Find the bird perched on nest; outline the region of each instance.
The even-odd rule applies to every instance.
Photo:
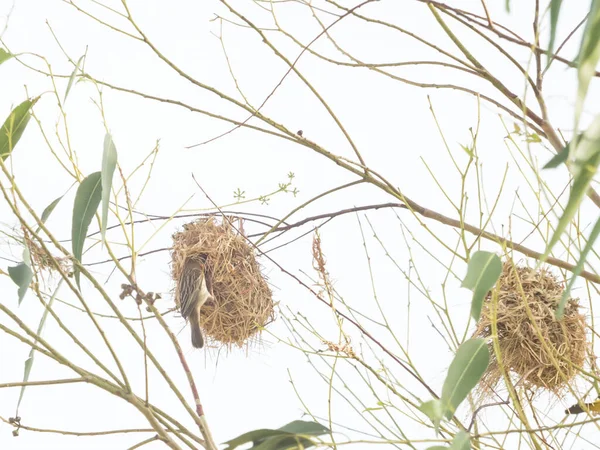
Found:
[[[204,344],[204,340],[200,326],[200,308],[208,301],[213,301],[211,276],[205,269],[205,258],[197,257],[187,257],[179,280],[179,304],[181,315],[190,322],[192,345],[196,348],[202,348]]]
[[[587,409],[594,415],[600,413],[600,398],[595,401],[591,403],[584,404]],[[578,414],[582,413],[586,411],[578,403],[565,410],[565,414]]]

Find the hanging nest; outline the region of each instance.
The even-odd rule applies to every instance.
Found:
[[[563,319],[559,321],[555,318],[555,311],[564,290],[562,285],[547,269],[537,270],[525,267],[516,267],[510,260],[504,263],[502,273],[499,279],[499,290],[497,302],[497,321],[498,341],[502,364],[505,368],[515,374],[524,385],[535,390],[540,388],[557,394],[561,393],[584,365],[588,349],[585,317],[579,313],[578,299],[569,299],[566,305]],[[490,398],[495,387],[502,378],[502,373],[490,341],[489,347],[491,358],[490,363],[479,387],[481,398]],[[484,302],[481,318],[474,333],[474,337],[491,338],[491,293],[488,294]]]
[[[200,313],[200,323],[204,336],[209,338],[213,342],[219,342],[228,347],[235,345],[241,348],[253,336],[274,319],[274,311],[271,291],[256,259],[254,251],[243,236],[231,225],[230,220],[224,219],[219,224],[214,217],[185,224],[183,231],[173,234],[172,263],[172,276],[177,284],[186,259],[195,256],[205,259],[205,270],[211,274],[213,301],[207,301],[202,307]],[[175,289],[176,305],[180,306],[178,285]]]
[[[50,255],[30,237],[29,233],[24,232],[23,239],[29,251],[32,265],[42,270],[52,272],[57,270],[57,264],[63,272],[70,273],[72,269],[72,265],[68,257],[61,257]]]

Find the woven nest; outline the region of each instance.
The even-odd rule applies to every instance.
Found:
[[[499,292],[497,302],[497,319],[498,341],[502,364],[505,368],[518,376],[519,380],[529,388],[541,388],[557,394],[563,391],[584,365],[588,349],[585,329],[586,325],[584,316],[579,313],[578,299],[569,299],[566,305],[563,319],[559,321],[555,318],[555,311],[563,293],[564,288],[551,273],[543,269],[538,271],[525,267],[515,267],[511,261],[504,263],[499,282]],[[502,378],[502,372],[500,368],[491,343],[490,344],[490,364],[480,384],[480,394],[485,398],[491,396],[494,388]],[[491,292],[484,301],[481,319],[474,334],[475,337],[490,338],[492,333],[491,322]]]
[[[56,265],[58,265],[63,272],[69,273],[71,270],[71,265],[68,257],[59,257],[50,255],[43,250],[35,241],[31,239],[28,233],[24,233],[24,240],[28,248],[32,264],[42,270],[46,270],[51,272],[57,269]]]
[[[215,217],[186,224],[183,230],[173,235],[172,263],[172,275],[177,284],[186,258],[193,256],[201,256],[206,259],[205,268],[211,275],[214,301],[208,301],[202,306],[200,314],[200,323],[204,336],[209,338],[213,342],[219,342],[229,347],[233,345],[241,347],[253,336],[274,319],[272,294],[265,278],[262,274],[253,250],[242,235],[225,219],[219,224]],[[175,287],[175,299],[178,307],[180,306],[179,295],[179,286]]]

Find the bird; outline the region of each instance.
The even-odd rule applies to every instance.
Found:
[[[179,303],[181,315],[190,322],[191,332],[191,341],[194,348],[202,348],[204,345],[204,340],[200,326],[200,311],[202,306],[208,301],[214,301],[212,290],[212,282],[210,274],[206,269],[205,264],[206,257],[188,257],[185,261],[179,280],[178,286],[179,290]]]
[[[591,403],[585,403],[584,405],[587,409],[583,409],[578,403],[572,406],[565,410],[565,414],[579,414],[588,411],[594,413],[600,413],[600,397],[597,400]]]

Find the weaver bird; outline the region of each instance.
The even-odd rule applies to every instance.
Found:
[[[586,403],[585,406],[587,410],[593,413],[600,413],[600,398],[595,401],[591,403]],[[565,410],[565,414],[579,414],[587,411],[578,404],[572,406]]]
[[[181,315],[190,322],[192,345],[196,348],[202,348],[204,344],[204,340],[200,326],[200,311],[202,306],[208,301],[213,301],[211,277],[205,269],[204,258],[191,257],[186,259],[179,281],[179,298]]]

